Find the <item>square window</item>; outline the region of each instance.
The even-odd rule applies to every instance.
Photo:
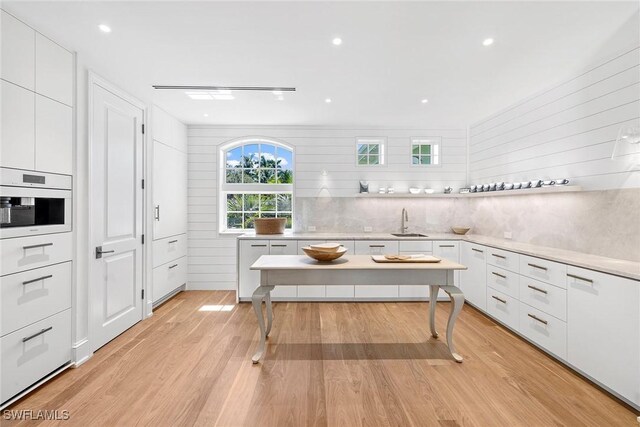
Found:
[[[289,169],[278,169],[276,179],[278,184],[292,184],[293,182],[293,171]]]
[[[242,182],[245,183],[255,183],[259,182],[259,169],[243,169]]]
[[[242,181],[242,169],[227,169],[226,172],[226,183],[241,183]]]
[[[241,229],[243,225],[243,214],[241,213],[228,213],[227,216],[227,227],[230,229]]]
[[[245,194],[244,197],[244,211],[258,211],[259,209],[259,204],[260,200],[259,195],[255,194]]]
[[[356,141],[356,164],[359,166],[376,166],[384,164],[384,138],[358,138]]]
[[[439,142],[442,138],[436,137],[430,138],[418,138],[412,139],[411,154],[411,165],[418,165],[431,166],[439,164]]]
[[[291,211],[292,209],[292,198],[291,194],[278,194],[277,197],[277,210],[280,211]]]

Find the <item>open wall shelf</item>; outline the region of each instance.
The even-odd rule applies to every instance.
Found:
[[[453,193],[449,194],[439,193],[428,194],[424,193],[417,194],[405,193],[382,193],[357,193],[355,197],[382,198],[467,198],[490,197],[513,196],[540,194],[563,193],[583,191],[581,186],[550,186],[546,187],[512,190],[505,190],[485,192],[475,193]]]

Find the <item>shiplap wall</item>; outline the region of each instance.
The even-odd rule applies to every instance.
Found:
[[[369,181],[372,191],[379,186],[394,186],[397,191],[406,191],[410,186],[431,187],[437,190],[449,185],[457,189],[466,183],[466,129],[364,129],[289,127],[244,127],[190,126],[188,142],[188,177],[189,289],[235,289],[236,273],[236,237],[218,233],[218,199],[219,155],[220,147],[230,141],[251,136],[273,138],[293,146],[295,151],[294,182],[295,197],[353,197],[358,191],[360,179]],[[356,167],[356,137],[383,137],[387,138],[386,165],[379,167]],[[441,153],[441,165],[429,167],[411,166],[411,137],[442,136]],[[304,229],[304,224],[296,223],[296,229]]]
[[[581,185],[586,189],[606,189],[640,187],[640,173],[636,163],[627,159],[610,160],[619,128],[625,124],[638,123],[640,116],[640,48],[635,48],[591,68],[574,78],[520,102],[470,127],[469,160],[469,178],[471,184],[477,184],[503,181],[514,182],[535,179],[569,178],[572,183]]]

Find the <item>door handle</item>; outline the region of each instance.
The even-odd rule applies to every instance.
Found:
[[[114,250],[104,251],[102,250],[102,246],[97,246],[95,250],[95,258],[98,259],[102,258],[102,255],[105,254],[109,253],[113,253],[116,251]]]
[[[160,205],[156,205],[155,208],[155,212],[154,219],[157,221],[161,220],[160,219]]]

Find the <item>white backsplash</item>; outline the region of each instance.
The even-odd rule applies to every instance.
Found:
[[[432,232],[449,232],[451,226],[472,226],[471,233],[503,238],[505,232],[512,232],[512,240],[528,243],[634,261],[640,261],[640,189],[624,189],[586,192],[497,197],[447,199],[433,198],[320,198],[296,197],[296,231],[307,231],[307,226],[315,226],[317,232],[363,232],[365,226],[372,227],[373,232],[399,232],[401,225],[401,209],[406,208],[409,213],[409,232],[427,233]]]

